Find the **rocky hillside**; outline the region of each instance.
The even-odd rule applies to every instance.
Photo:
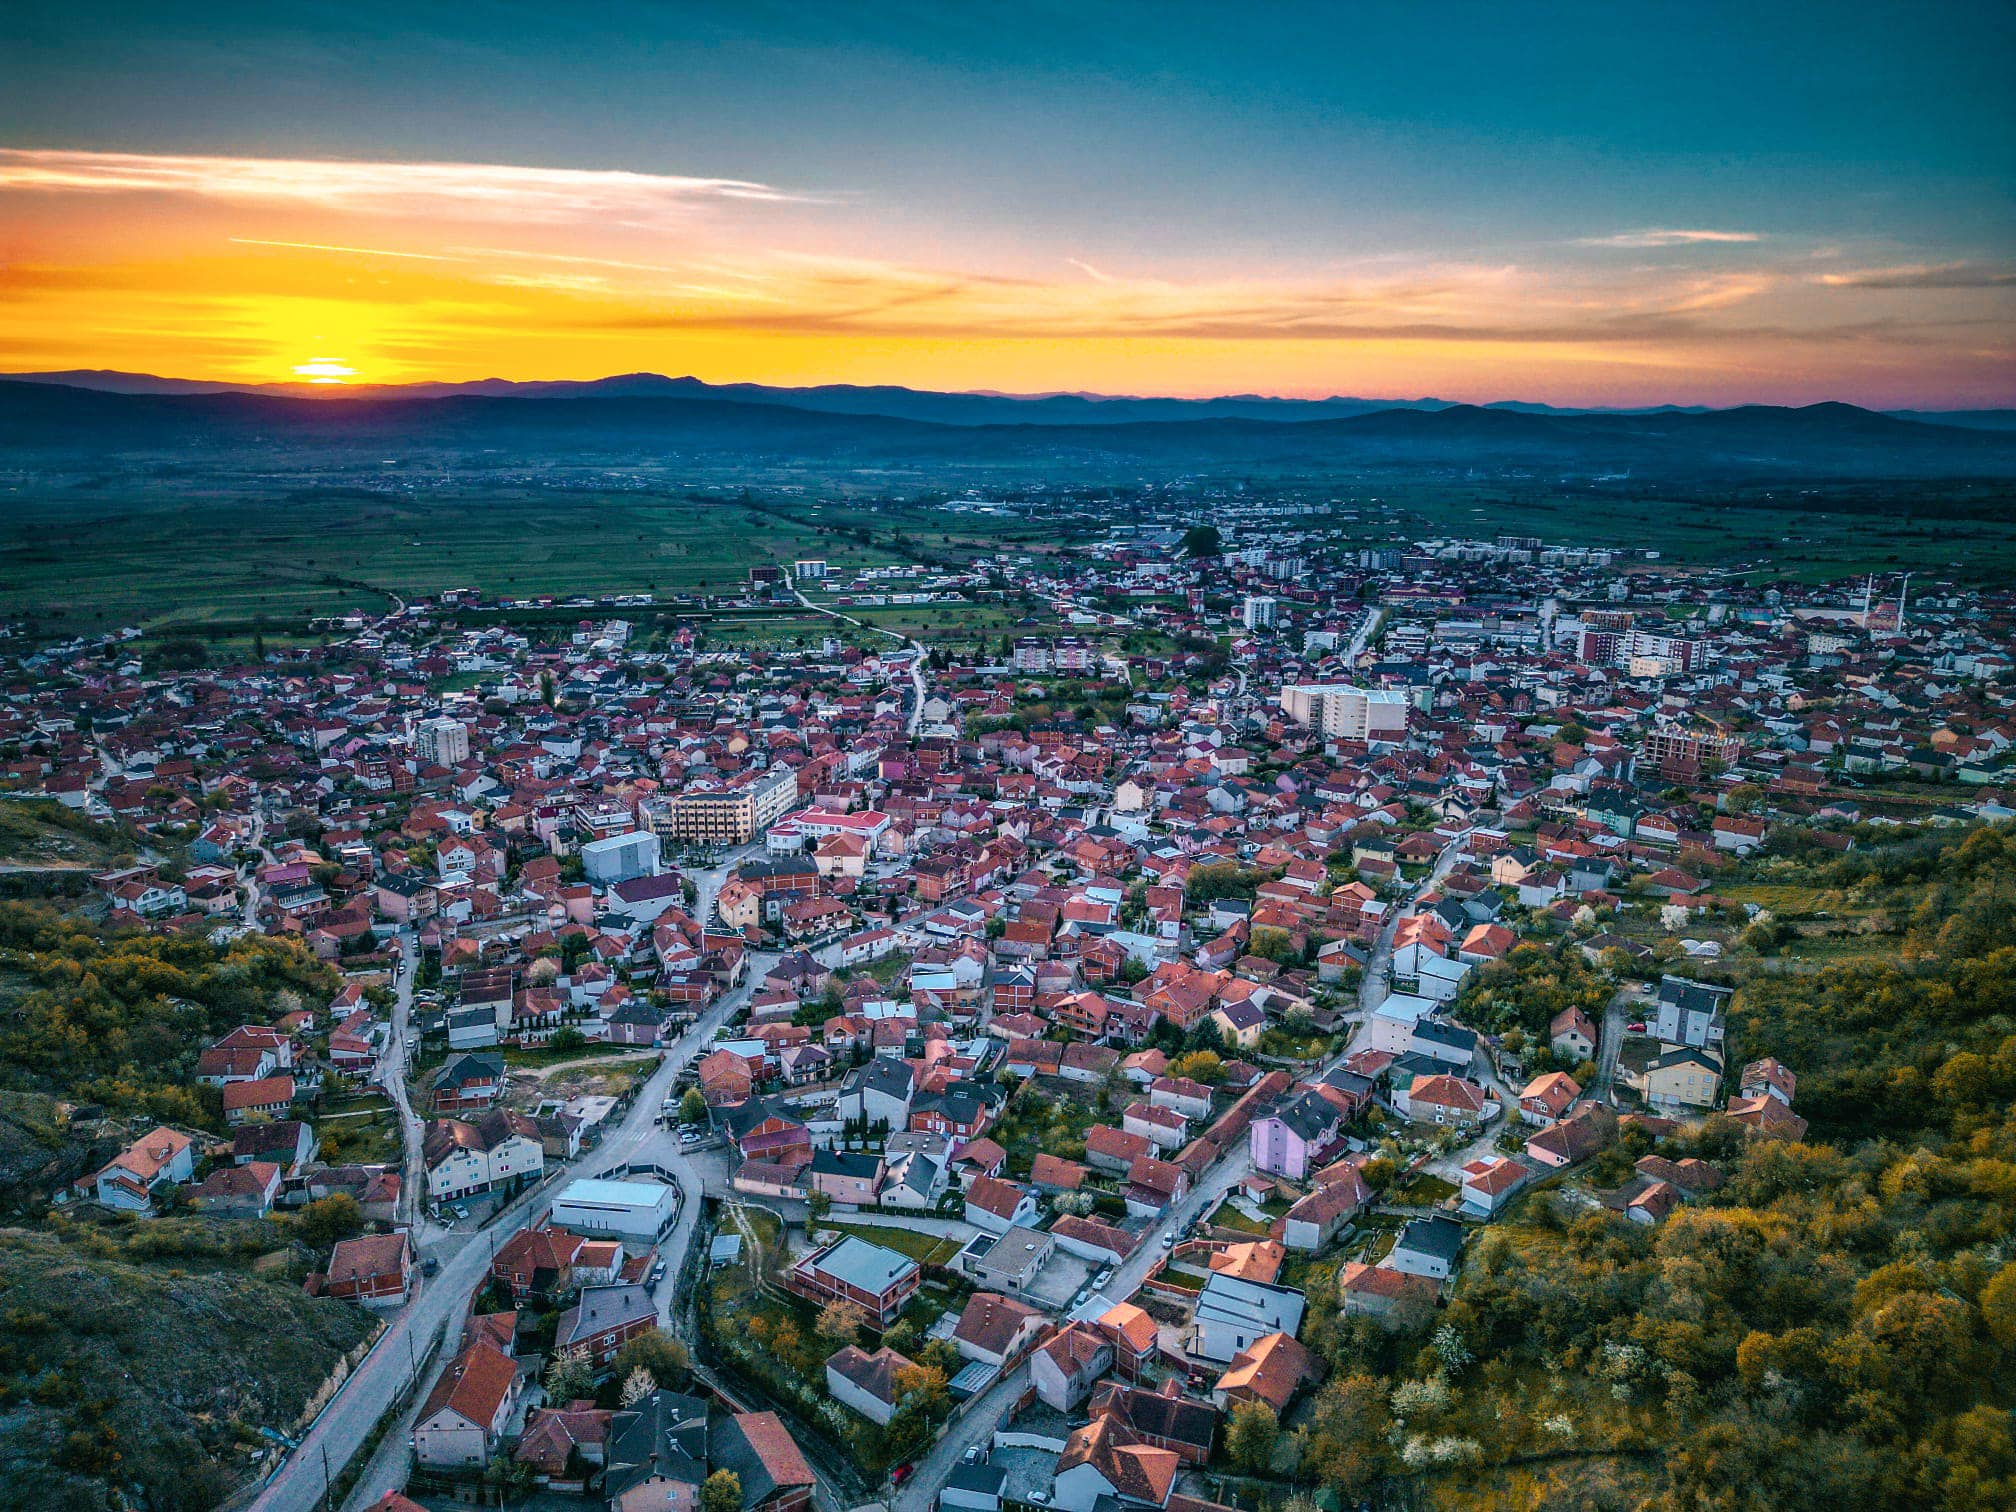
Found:
[[[374,1322],[348,1304],[303,1296],[283,1255],[260,1256],[274,1241],[267,1224],[163,1220],[118,1231],[60,1224],[52,1232],[0,1231],[0,1485],[9,1508],[91,1512],[125,1506],[156,1512],[195,1512],[212,1507],[243,1477],[261,1440],[257,1428],[289,1429],[341,1356],[368,1338]]]

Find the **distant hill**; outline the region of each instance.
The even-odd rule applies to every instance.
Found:
[[[714,389],[701,398],[676,387],[690,380],[652,380],[677,390],[648,395],[595,393],[354,397],[340,403],[264,393],[134,394],[46,383],[0,382],[0,452],[16,457],[200,456],[230,452],[338,463],[424,453],[480,454],[490,466],[513,459],[624,463],[677,458],[721,465],[740,460],[856,468],[973,466],[1103,473],[1144,467],[1171,472],[1408,469],[1535,472],[1545,475],[1900,477],[2016,475],[2016,433],[1898,419],[1845,404],[1635,413],[1533,413],[1497,407],[1377,408],[1347,415],[1287,420],[1215,415],[1108,423],[963,423],[731,398]],[[919,395],[945,402],[986,396]]]
[[[952,425],[1019,424],[1098,424],[1203,418],[1296,419],[1336,418],[1396,407],[1445,409],[1453,402],[1432,398],[1393,400],[1340,397],[1307,400],[1241,394],[1204,399],[1069,394],[1018,395],[980,392],[937,392],[897,386],[832,385],[783,387],[751,383],[711,384],[697,378],[635,373],[581,381],[519,381],[499,379],[391,385],[237,384],[93,369],[0,375],[3,380],[55,384],[112,393],[167,395],[254,393],[346,402],[367,399],[435,398],[465,395],[505,398],[671,398],[785,405],[820,412],[927,420]]]
[[[1947,411],[1925,411],[1903,410],[1886,412],[1895,417],[1928,423],[1989,430],[2016,430],[2016,408]]]
[[[1232,418],[1286,422],[1344,418],[1392,409],[1439,410],[1461,407],[1457,401],[1431,397],[1388,399],[1337,396],[1303,399],[1241,394],[1198,399],[1073,393],[1023,395],[985,392],[938,392],[898,386],[831,385],[786,387],[749,383],[711,384],[697,378],[638,372],[582,381],[520,381],[500,379],[384,385],[245,384],[172,378],[102,368],[0,375],[0,380],[54,384],[111,393],[169,395],[255,393],[336,401],[430,398],[470,395],[504,398],[674,398],[782,405],[821,412],[925,420],[941,424],[974,426],[991,424],[1108,425],[1133,422]],[[1576,407],[1506,399],[1482,407],[1536,415],[1644,415],[1709,413],[1708,406]],[[1894,417],[1969,428],[2016,429],[2016,410],[1892,411]]]

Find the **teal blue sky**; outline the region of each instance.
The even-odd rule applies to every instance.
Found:
[[[343,5],[14,5],[0,12],[0,150],[493,164],[750,180],[801,203],[788,217],[731,238],[987,278],[1330,288],[1423,269],[1517,269],[1544,292],[1530,318],[1469,303],[1433,314],[1454,339],[1509,330],[1532,346],[1597,304],[1606,318],[1848,348],[1851,396],[1923,403],[2008,400],[2016,255],[2016,5],[1482,5],[437,5],[360,2]],[[1741,362],[1733,351],[1715,365],[1689,361],[1687,387],[1743,395]],[[50,252],[48,194],[33,195],[34,231],[12,254]],[[1792,368],[1814,379],[1826,366],[1817,355],[1759,385],[1780,394]],[[1870,368],[1868,344],[1880,334],[1896,349]]]

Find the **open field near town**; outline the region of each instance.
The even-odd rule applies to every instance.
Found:
[[[0,619],[25,618],[35,629],[60,636],[136,624],[155,634],[193,631],[232,653],[250,651],[255,628],[269,650],[300,643],[310,617],[383,610],[391,600],[468,586],[487,596],[734,593],[753,567],[822,556],[836,573],[902,561],[957,567],[997,551],[1033,556],[1082,548],[1097,534],[1092,518],[1073,509],[985,515],[925,498],[869,495],[857,478],[823,485],[703,494],[598,479],[398,482],[394,489],[284,475],[276,480],[191,476],[72,480],[0,490]],[[1437,537],[1535,533],[1554,543],[1659,550],[1665,562],[1812,581],[1869,571],[1939,569],[1966,580],[2016,572],[2016,525],[1979,486],[1900,485],[1895,499],[1874,489],[1805,489],[1797,497],[1671,496],[1500,483],[1410,481],[1376,484],[1280,479],[1235,492],[1200,484],[1200,518],[1269,498],[1315,506],[1285,522],[1350,547]],[[868,623],[958,642],[1030,629],[1013,604],[850,608]],[[727,630],[722,638],[735,645],[787,645],[808,626]]]
[[[135,491],[89,499],[9,499],[0,524],[0,617],[25,616],[67,633],[135,624],[150,629],[272,619],[276,628],[315,615],[383,611],[392,596],[420,596],[463,585],[494,595],[593,595],[618,592],[727,593],[747,581],[749,568],[813,554],[850,567],[892,561],[891,553],[778,516],[727,504],[610,493],[506,492],[395,499],[306,489],[290,496]]]
[[[2016,511],[1999,485],[1814,487],[1729,495],[1668,490],[1629,493],[1620,488],[1572,492],[1544,485],[1404,483],[1337,494],[1346,533],[1367,543],[1448,535],[1489,538],[1501,533],[1539,535],[1551,544],[1657,550],[1668,563],[1752,569],[1758,579],[1821,582],[1865,572],[1940,569],[1965,580],[1990,580],[2016,571]]]

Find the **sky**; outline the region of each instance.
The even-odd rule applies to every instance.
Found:
[[[1921,409],[2016,405],[2016,8],[2005,4],[1379,4],[684,4],[115,4],[21,0],[0,9],[0,371],[102,367],[241,382],[586,378],[637,370],[779,384],[868,383],[1004,391],[1523,399],[1575,405],[1848,401]]]

